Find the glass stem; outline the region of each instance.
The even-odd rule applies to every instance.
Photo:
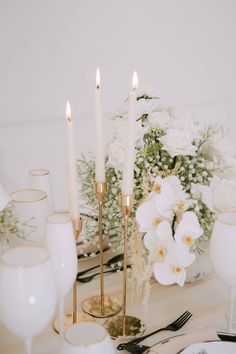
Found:
[[[26,338],[25,341],[25,353],[27,354],[31,354],[32,342],[32,338]]]
[[[62,341],[64,334],[64,296],[62,295],[60,295],[59,300],[59,321],[60,325],[59,330],[60,334],[60,338]]]

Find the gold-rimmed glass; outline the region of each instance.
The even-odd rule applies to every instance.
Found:
[[[13,205],[13,212],[15,216],[18,220],[18,227],[20,231],[11,236],[10,242],[14,245],[20,245],[24,244],[35,245],[43,245],[44,241],[45,227],[45,219],[49,212],[49,208],[47,194],[45,191],[37,189],[29,188],[23,188],[10,193],[10,197]]]
[[[33,169],[29,170],[28,175],[29,187],[39,189],[45,191],[47,194],[49,207],[50,211],[54,211],[54,201],[52,188],[50,175],[50,171],[48,169],[40,168],[36,168],[38,169]]]

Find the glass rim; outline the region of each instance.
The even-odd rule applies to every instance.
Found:
[[[28,171],[28,174],[32,176],[44,176],[49,175],[49,170],[41,168],[37,168],[39,169],[32,169]]]
[[[30,203],[38,202],[44,200],[46,197],[47,199],[47,193],[44,191],[40,189],[28,188],[23,188],[16,190],[10,193],[9,195],[11,199],[12,202],[25,204]],[[43,195],[42,196],[41,198],[33,198],[30,200],[16,199],[15,200],[13,196],[18,193],[20,193],[21,192],[39,192]]]
[[[25,246],[17,246],[13,248],[11,248],[2,253],[0,257],[0,263],[4,266],[14,268],[29,268],[36,267],[40,265],[44,264],[50,260],[48,251],[45,248],[37,246],[27,245],[23,245]],[[10,264],[3,259],[4,255],[13,251],[17,249],[34,249],[41,250],[45,255],[44,259],[42,260],[37,263],[26,265],[16,265]]]
[[[71,218],[70,217],[69,212],[65,211],[57,211],[53,212],[48,215],[47,214],[46,221],[47,223],[55,225],[62,224],[60,225],[64,224],[67,224],[72,222]],[[49,219],[53,217],[53,216],[57,216],[55,215],[63,215],[68,217],[68,220],[60,221],[53,221]]]
[[[108,334],[106,330],[101,324],[91,321],[83,321],[85,322],[75,323],[71,325],[71,326],[67,328],[64,335],[64,339],[67,343],[76,347],[78,347],[85,348],[94,346],[94,345],[102,343],[106,338]],[[89,344],[77,343],[74,342],[67,337],[67,332],[75,327],[80,326],[85,324],[91,324],[97,326],[102,329],[104,330],[104,335],[98,340],[94,342]]]

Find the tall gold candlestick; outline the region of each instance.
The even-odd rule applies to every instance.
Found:
[[[111,336],[112,338],[125,337],[131,338],[136,337],[140,335],[144,332],[144,325],[140,319],[132,316],[127,316],[127,277],[128,255],[128,219],[130,212],[132,209],[134,200],[133,195],[121,195],[120,200],[120,206],[123,214],[124,222],[124,253],[123,276],[123,283],[122,296],[123,300],[122,305],[122,314],[112,319],[105,322],[104,326]]]
[[[66,313],[65,312],[64,319],[64,327],[67,328],[71,326],[72,324],[84,321],[91,321],[91,317],[83,313],[78,313],[77,294],[77,288],[76,279],[73,285],[73,292],[72,296],[73,296],[72,312]],[[72,220],[73,229],[75,238],[76,242],[81,232],[83,223],[82,222],[82,218],[76,220]],[[60,323],[59,325],[59,320],[58,318],[54,321],[53,326],[54,330],[58,333],[59,333]]]
[[[105,182],[94,182],[94,189],[98,202],[98,224],[99,238],[100,260],[100,295],[85,300],[83,304],[83,308],[84,312],[97,318],[105,318],[113,316],[119,313],[121,309],[120,302],[115,298],[109,295],[105,295],[104,288],[104,272],[103,268],[104,260],[103,250],[104,246],[103,239],[103,227],[102,223],[103,217],[102,218],[103,210],[103,203],[107,185]]]

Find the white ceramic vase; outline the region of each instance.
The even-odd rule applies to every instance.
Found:
[[[188,283],[203,279],[204,278],[209,275],[212,271],[212,267],[210,258],[209,253],[210,252],[206,251],[202,254],[197,255],[195,261],[186,269],[187,273],[186,280]]]
[[[217,215],[210,243],[210,255],[212,263],[213,268],[215,272],[224,282],[228,286],[230,290],[229,303],[228,330],[232,332],[232,323],[234,303],[235,298],[236,280],[236,212],[227,212]]]

